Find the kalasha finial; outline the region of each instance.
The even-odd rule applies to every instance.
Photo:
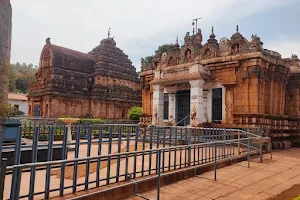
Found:
[[[210,39],[215,39],[214,28],[212,25],[212,31],[211,29],[212,32],[210,36]]]
[[[110,29],[109,27],[108,34],[108,38],[110,38]]]
[[[178,48],[176,47],[181,47],[179,46],[178,37],[176,37],[176,42],[174,46],[174,47]]]
[[[51,44],[51,39],[49,38],[46,39],[46,44]]]
[[[236,29],[236,31],[239,32],[239,26],[237,24]]]

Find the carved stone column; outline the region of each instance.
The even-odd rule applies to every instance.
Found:
[[[153,105],[152,120],[152,124],[155,125],[163,125],[163,120],[164,120],[163,116],[164,106],[164,88],[160,85],[153,85]]]
[[[203,102],[203,88],[204,80],[192,80],[194,81],[190,81],[191,89],[191,98],[190,100],[191,104],[191,108],[190,112],[191,116],[190,118],[191,120],[190,125],[193,126],[197,126],[197,125],[202,123],[205,122],[205,116]]]
[[[168,118],[170,122],[171,120],[171,123],[175,124],[176,108],[176,93],[169,93],[169,114]]]
[[[234,97],[233,88],[234,90],[233,86],[227,86],[226,89],[225,97],[226,111],[226,118],[225,123],[233,124],[233,107]]]

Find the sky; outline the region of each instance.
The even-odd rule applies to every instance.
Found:
[[[294,54],[300,55],[300,28],[299,24],[300,18],[300,0],[173,0],[11,0],[13,11],[13,22],[11,63],[23,63],[39,65],[39,57],[47,37],[51,37],[51,43],[86,53],[90,51],[99,44],[102,39],[107,38],[108,29],[111,28],[111,35],[115,37],[116,45],[127,54],[135,67],[140,71],[140,61],[141,57],[152,55],[159,45],[175,42],[178,35],[180,44],[187,32],[192,32],[192,19],[202,17],[198,22],[198,27],[202,29],[204,44],[211,32],[211,27],[214,26],[214,32],[218,41],[223,37],[230,38],[235,31],[238,23],[240,33],[250,41],[252,34],[257,34],[261,39],[265,48],[277,51],[284,57],[289,57]]]

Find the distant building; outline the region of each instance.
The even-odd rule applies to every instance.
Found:
[[[23,112],[27,117],[28,113],[28,99],[27,94],[20,94],[12,93],[8,93],[8,102],[11,106],[13,108],[17,111],[20,111]]]
[[[129,109],[134,106],[141,106],[140,82],[135,68],[124,52],[116,46],[116,42],[111,37],[102,40],[100,44],[87,54],[52,44],[48,38],[41,54],[39,70],[36,74],[36,80],[30,88],[29,97],[29,116],[58,117],[66,115],[76,117],[97,117],[109,119],[122,119],[127,118],[127,114]]]

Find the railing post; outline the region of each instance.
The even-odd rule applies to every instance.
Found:
[[[2,127],[1,126],[0,124],[0,168],[2,165],[1,161],[2,163],[2,155],[3,141],[4,134],[3,131],[4,131]]]
[[[158,177],[157,178],[157,200],[160,200],[160,170],[161,154],[161,150],[159,150],[158,152],[157,150],[156,161],[156,169]]]
[[[262,163],[263,162],[262,155],[262,151],[263,147],[262,142],[262,137],[263,135],[261,131],[260,140],[260,162]]]
[[[3,141],[3,137],[4,133],[2,132],[3,130],[0,124],[0,165],[1,169],[0,174],[0,200],[3,200],[4,185],[5,177],[6,170],[7,160],[6,158],[2,159],[2,155]]]
[[[14,168],[13,171],[11,186],[11,190],[10,197],[11,200],[17,200],[19,199],[20,187],[21,182],[22,170],[21,168]],[[15,149],[15,154],[14,163],[15,165],[19,165],[20,164],[21,154],[21,147],[22,149],[21,142],[22,142],[21,127],[19,127],[19,128],[16,140]]]
[[[247,141],[248,145],[247,147],[248,155],[248,168],[250,168],[250,140],[248,137],[248,143]]]
[[[217,169],[217,143],[215,143],[214,146],[214,179],[216,182],[217,178],[217,173],[216,175],[217,171],[216,173]]]
[[[190,168],[191,164],[191,146],[189,146],[188,149],[188,165]],[[191,133],[191,129],[187,129],[188,131],[187,130],[188,140],[188,145],[191,145],[191,136],[192,138]]]
[[[0,179],[0,200],[3,200],[3,195],[5,183],[5,178],[7,163],[7,159],[5,158],[3,158],[1,164]]]
[[[240,155],[240,131],[238,129],[238,155]]]

